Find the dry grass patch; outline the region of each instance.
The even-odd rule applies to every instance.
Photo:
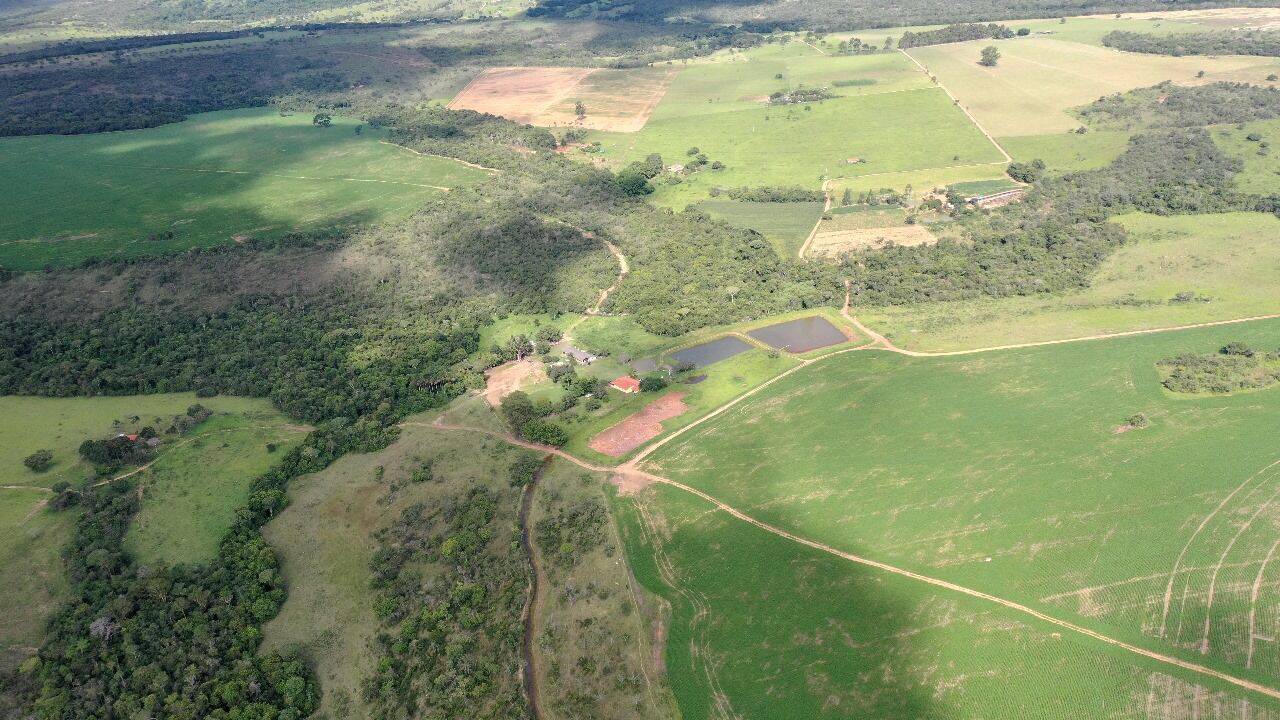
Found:
[[[517,122],[541,126],[573,126],[597,130],[620,132],[635,132],[643,128],[653,110],[664,95],[676,71],[651,69],[622,70],[552,67],[502,67],[485,70],[461,91],[448,106],[454,109],[469,109],[501,116]],[[582,103],[586,112],[583,118],[576,117],[577,103]]]
[[[913,246],[932,244],[937,242],[937,238],[924,225],[906,225],[895,227],[885,227],[819,232],[815,237],[809,252],[813,256],[836,257],[851,251],[867,249],[881,249],[892,245]]]

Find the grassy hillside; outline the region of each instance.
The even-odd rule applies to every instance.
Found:
[[[43,640],[45,621],[62,599],[67,583],[61,552],[71,533],[75,514],[68,512],[58,513],[44,507],[53,494],[39,488],[24,489],[0,489],[0,610],[0,672],[10,671],[35,652]]]
[[[314,127],[310,114],[281,115],[272,109],[212,113],[161,128],[86,136],[11,138],[0,140],[0,188],[16,211],[0,219],[0,266],[22,270],[74,264],[89,257],[131,257],[284,235],[292,231],[367,224],[405,217],[443,190],[483,182],[488,174],[445,159],[419,156],[379,142],[381,133],[348,119],[334,119],[332,127]]]
[[[1234,675],[1266,680],[1280,670],[1280,654],[1272,644],[1251,641],[1251,629],[1269,621],[1269,610],[1250,590],[1275,588],[1274,568],[1264,562],[1273,543],[1271,498],[1280,479],[1274,447],[1266,440],[1280,415],[1280,395],[1273,390],[1193,399],[1172,396],[1162,388],[1156,362],[1186,352],[1212,352],[1232,340],[1267,349],[1280,347],[1280,321],[1245,325],[951,358],[910,358],[882,352],[849,353],[796,373],[655,454],[652,467],[770,524],[835,547],[1008,599],[1142,646],[1231,670]],[[966,677],[1018,676],[1018,696],[1048,694],[1042,717],[1076,717],[1070,697],[1098,697],[1100,715],[1120,714],[1124,704],[1144,692],[1113,687],[1109,672],[1086,694],[1025,679],[1037,662],[1002,671],[998,660]],[[916,681],[937,685],[936,669],[972,661],[971,644],[962,642],[919,666]],[[935,627],[938,613],[915,614],[907,633]],[[795,624],[792,633],[812,633],[826,624],[811,620]],[[739,656],[731,642],[712,655],[724,662]],[[712,617],[732,616],[733,610],[702,600]],[[1110,651],[1085,642],[1093,659],[1111,657]],[[1000,714],[991,709],[960,713],[965,717]],[[1130,423],[1136,412],[1147,416],[1145,427]],[[814,663],[813,651],[805,651],[795,662]],[[892,590],[876,590],[872,599],[893,598]],[[692,571],[702,592],[703,570]],[[1082,681],[1066,671],[1063,682]]]

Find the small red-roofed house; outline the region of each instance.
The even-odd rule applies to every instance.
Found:
[[[611,382],[610,386],[624,393],[631,394],[640,392],[640,381],[635,378],[627,376],[622,376]]]

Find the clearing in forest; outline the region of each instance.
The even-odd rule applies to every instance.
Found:
[[[868,249],[881,249],[892,246],[913,246],[937,243],[937,239],[924,225],[903,225],[860,229],[820,232],[816,234],[807,254],[811,256],[838,257],[852,251]]]
[[[1280,320],[939,359],[871,351],[844,354],[799,370],[656,452],[645,465],[774,527],[831,547],[995,596],[1125,642],[1271,685],[1280,672],[1275,607],[1280,594],[1280,461],[1273,436],[1280,419],[1280,391],[1187,399],[1165,393],[1155,363],[1168,356],[1212,352],[1234,340],[1265,350],[1280,348]],[[633,546],[658,560],[637,574],[678,605],[667,660],[699,680],[677,691],[685,710],[721,699],[742,717],[776,717],[838,701],[842,713],[860,717],[1164,717],[1194,694],[1203,708],[1228,706],[1265,718],[1279,709],[1271,698],[1171,668],[988,601],[825,556],[722,513],[706,513],[707,502],[677,489],[660,488],[635,508]],[[1119,435],[1113,429],[1139,412],[1150,424]]]
[[[675,70],[635,69],[623,70],[560,67],[499,67],[484,70],[448,104],[451,109],[468,109],[500,116],[518,122],[541,126],[570,126],[618,132],[635,132],[643,128],[675,75]],[[577,112],[579,102],[583,111],[580,117]]]

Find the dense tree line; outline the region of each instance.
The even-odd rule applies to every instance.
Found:
[[[75,134],[143,128],[184,120],[190,114],[217,110],[268,105],[275,96],[288,92],[335,92],[348,87],[348,80],[332,70],[332,63],[281,52],[269,45],[248,49],[169,57],[145,57],[103,65],[59,66],[26,69],[0,74],[0,136],[47,134]]]
[[[319,700],[315,679],[300,658],[276,653],[259,654],[262,624],[277,614],[286,594],[276,555],[259,531],[284,505],[287,485],[295,476],[320,470],[347,451],[369,452],[387,445],[396,435],[377,420],[337,420],[322,425],[282,458],[280,463],[252,482],[249,502],[239,510],[213,561],[200,566],[142,566],[123,549],[125,536],[140,499],[132,484],[122,481],[88,489],[65,560],[69,570],[72,598],[49,620],[47,642],[22,671],[34,696],[32,706],[41,720],[77,720],[90,717],[152,717],[241,720],[296,720],[312,714]]]
[[[378,718],[525,718],[526,706],[517,681],[522,610],[529,567],[514,530],[513,497],[482,486],[473,486],[465,495],[408,507],[394,524],[376,534],[380,545],[370,564],[375,613],[382,625],[375,642],[378,659],[376,672],[364,682],[364,696]],[[430,582],[424,582],[422,567],[429,562],[434,571]]]
[[[1280,40],[1271,31],[1214,31],[1161,35],[1123,31],[1114,31],[1102,37],[1102,44],[1122,51],[1175,56],[1198,55],[1233,55],[1280,56]]]
[[[1107,168],[1044,179],[1025,201],[988,214],[976,213],[962,221],[964,241],[943,241],[932,247],[894,247],[878,252],[861,254],[850,268],[856,300],[865,304],[892,304],[1061,292],[1087,287],[1098,265],[1126,240],[1122,228],[1106,220],[1113,215],[1133,211],[1169,214],[1253,209],[1260,200],[1235,192],[1232,179],[1240,163],[1217,148],[1207,132],[1197,128],[1159,131],[1133,137],[1127,150]]]
[[[773,202],[789,203],[810,202],[824,202],[825,194],[820,190],[816,190],[799,186],[767,186],[765,187],[737,187],[725,189],[715,188],[711,191],[711,196],[725,195],[737,201],[768,203]]]
[[[1243,83],[1221,82],[1195,86],[1180,86],[1167,81],[1157,85],[1102,97],[1077,111],[1079,117],[1092,126],[1105,129],[1145,127],[1195,127],[1216,124],[1246,122],[1280,117],[1280,89]]]
[[[936,30],[917,32],[906,31],[898,41],[898,47],[904,49],[917,47],[962,42],[981,39],[1005,39],[1015,37],[1015,32],[1006,26],[994,23],[984,24],[967,23],[950,25]]]
[[[803,30],[830,31],[954,23],[965,23],[1022,18],[1034,18],[1114,12],[1167,11],[1202,8],[1207,6],[1230,7],[1243,5],[1266,6],[1266,0],[1203,2],[1199,0],[1084,0],[1077,2],[1058,0],[968,0],[961,2],[942,0],[878,0],[854,3],[843,0],[809,0],[805,2],[779,3],[766,0],[742,0],[736,3],[717,0],[648,0],[642,3],[631,0],[539,0],[531,14],[573,18],[621,17],[654,22],[690,21],[733,24],[754,31]]]

